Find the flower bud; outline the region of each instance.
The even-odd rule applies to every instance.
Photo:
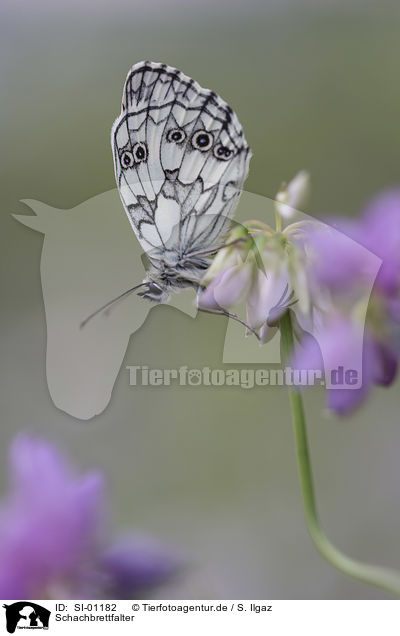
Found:
[[[308,198],[310,182],[309,174],[305,170],[301,170],[289,183],[290,184],[283,183],[280,188],[276,196],[276,208],[279,215],[286,219],[292,218],[298,209],[304,206]]]

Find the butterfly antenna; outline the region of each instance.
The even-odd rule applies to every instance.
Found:
[[[80,329],[84,328],[87,323],[93,318],[100,313],[104,311],[109,310],[112,306],[126,297],[132,293],[136,290],[144,286],[146,286],[149,284],[146,282],[136,285],[129,289],[110,301],[105,304],[93,312],[83,320],[80,324]]]

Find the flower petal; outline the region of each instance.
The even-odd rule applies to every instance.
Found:
[[[366,397],[374,381],[374,375],[379,364],[376,348],[373,341],[369,337],[363,338],[363,330],[346,319],[335,317],[314,337],[311,333],[305,336],[293,355],[292,366],[299,370],[319,370],[325,372],[327,407],[339,415],[346,415],[355,409]],[[353,380],[358,380],[353,386]]]
[[[400,188],[385,191],[373,199],[365,211],[362,227],[361,242],[370,250],[382,259],[382,265],[377,278],[377,286],[385,293],[391,295],[399,293],[400,289]]]
[[[266,321],[271,327],[276,321],[286,311],[291,299],[290,284],[286,268],[282,265],[277,272],[273,271],[264,273],[260,268],[257,272],[256,279],[251,288],[246,301],[247,315],[247,322],[252,328],[257,329]]]
[[[62,454],[50,444],[24,435],[17,438],[12,445],[10,453],[10,475],[11,489],[9,495],[0,508],[0,594],[1,598],[36,597],[58,582],[67,580],[73,582],[78,598],[81,583],[92,576],[93,563],[97,558],[104,521],[102,513],[103,484],[101,476],[96,473],[89,473],[81,477],[76,477]]]
[[[128,598],[139,589],[144,590],[155,585],[162,583],[176,573],[181,562],[176,555],[168,552],[157,543],[146,538],[133,536],[123,539],[114,545],[103,555],[103,569],[107,573],[110,597],[119,599]]]
[[[234,266],[222,271],[209,285],[206,289],[199,294],[198,301],[199,308],[215,310],[229,308],[238,303],[245,295],[251,284],[251,265],[241,265],[239,266]]]

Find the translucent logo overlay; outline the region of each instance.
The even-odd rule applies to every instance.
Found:
[[[96,196],[70,209],[58,209],[36,200],[23,200],[35,215],[14,215],[17,220],[32,229],[44,234],[40,268],[47,329],[46,367],[48,387],[52,400],[58,408],[79,419],[89,419],[102,412],[107,406],[129,342],[157,305],[133,294],[116,305],[110,313],[93,319],[81,330],[81,322],[95,310],[145,278],[144,254],[124,212],[117,189]],[[187,360],[186,381],[181,383],[182,371],[170,369],[166,385],[198,385],[251,387],[256,386],[288,384],[324,384],[329,388],[358,389],[362,383],[362,362],[363,336],[361,330],[356,345],[358,354],[349,368],[339,360],[334,366],[325,364],[324,343],[318,341],[318,327],[310,332],[320,346],[325,367],[322,378],[316,369],[311,376],[297,376],[293,368],[291,379],[287,365],[280,376],[271,381],[269,366],[281,363],[279,332],[261,347],[255,337],[244,337],[244,327],[236,321],[228,320],[221,362],[230,369],[211,369],[207,371],[196,369]],[[274,200],[244,190],[234,219],[240,223],[248,219],[259,219],[274,226]],[[172,295],[166,303],[194,319],[197,313],[195,289],[184,289]],[[368,261],[370,274],[370,294],[382,260],[345,236]],[[131,386],[143,385],[142,373],[132,359],[127,363]],[[365,320],[369,299],[367,294],[357,308],[359,319]],[[156,386],[165,382],[165,377],[152,373],[146,384]],[[259,369],[235,369],[235,365],[259,365]],[[295,220],[312,218],[298,212]],[[136,368],[136,380],[132,380],[132,368]]]

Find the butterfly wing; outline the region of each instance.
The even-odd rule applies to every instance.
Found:
[[[130,69],[124,87],[121,113],[112,127],[112,142],[116,180],[125,210],[140,243],[147,253],[163,255],[173,252],[183,254],[215,245],[222,232],[226,230],[234,213],[248,170],[251,153],[244,136],[243,130],[235,113],[215,92],[201,88],[199,84],[176,69],[160,63],[140,62]]]

